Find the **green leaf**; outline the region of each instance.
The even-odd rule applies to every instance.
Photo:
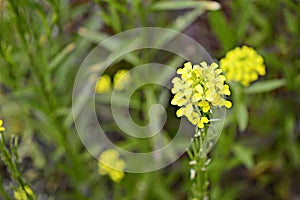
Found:
[[[200,16],[204,13],[204,9],[199,8],[178,17],[176,19],[168,28],[176,30],[180,32],[184,30],[188,27]],[[175,37],[175,36],[168,40],[168,42]]]
[[[150,9],[156,11],[171,10],[175,10],[190,9],[198,7],[202,8],[206,10],[217,10],[220,8],[220,4],[216,2],[209,2],[191,1],[162,1],[153,4]]]
[[[232,28],[232,24],[228,22],[225,16],[222,11],[215,11],[217,12],[212,12],[208,14],[209,23],[211,27],[216,35],[221,44],[223,49],[226,51],[230,50],[231,49],[235,46],[237,38],[236,37],[236,32],[234,32]]]
[[[286,23],[286,29],[291,33],[295,35],[299,33],[299,25],[298,23],[297,16],[293,15],[292,13],[287,10],[284,10],[284,16]]]
[[[247,127],[249,118],[248,113],[248,111],[246,105],[245,106],[244,102],[240,102],[236,104],[237,108],[236,107],[237,120],[238,126],[240,131],[245,131]]]
[[[251,12],[256,14],[252,15],[251,16],[251,20],[254,26],[258,28],[255,29],[255,32],[253,32],[248,36],[245,39],[245,43],[251,44],[252,46],[256,46],[261,44],[270,37],[273,33],[271,32],[272,28],[272,25],[271,25],[269,20],[265,17],[265,15],[258,10],[259,9],[254,6],[253,5]]]
[[[64,62],[69,54],[70,53],[75,49],[75,45],[72,43],[69,44],[64,48],[53,58],[51,62],[48,66],[48,69],[51,71],[55,70],[62,62]]]
[[[286,85],[286,81],[283,79],[276,79],[272,80],[262,81],[255,83],[249,87],[244,90],[245,94],[251,94],[267,92],[274,90],[283,86]]]
[[[233,150],[236,156],[242,164],[246,166],[248,168],[246,169],[250,169],[253,168],[255,164],[254,163],[253,153],[250,149],[245,147],[246,146],[239,145],[235,145],[233,148]]]
[[[237,22],[238,20],[237,34],[237,38],[239,41],[243,41],[246,36],[246,32],[249,25],[249,21],[251,16],[253,13],[253,5],[251,1],[242,1],[240,5],[241,7],[242,5],[242,12],[239,12],[237,17],[236,18]]]
[[[100,43],[105,40],[109,38],[110,36],[104,33],[93,31],[95,30],[90,30],[86,28],[82,27],[80,29],[79,27],[78,33],[80,36],[88,40],[89,41],[97,44]],[[117,41],[116,42],[112,45],[116,45]]]

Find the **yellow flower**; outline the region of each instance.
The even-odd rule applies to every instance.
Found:
[[[205,62],[200,63],[200,65],[193,65],[189,62],[184,64],[184,67],[177,70],[177,74],[181,75],[180,77],[176,77],[172,80],[173,86],[171,92],[175,95],[171,102],[172,105],[176,105],[180,107],[175,114],[179,117],[186,116],[189,121],[193,124],[198,126],[199,128],[203,128],[205,124],[209,123],[208,112],[211,108],[211,106],[220,107],[224,106],[228,108],[232,106],[231,102],[224,99],[224,95],[230,96],[229,86],[225,84],[226,77],[222,74],[222,70],[218,69],[218,65],[216,63],[212,63],[210,66]]]
[[[122,180],[124,176],[124,172],[125,164],[124,160],[123,160],[119,158],[119,154],[116,150],[110,149],[105,151],[100,155],[98,163],[98,171],[100,175],[109,175],[112,180],[117,183],[121,181]]]
[[[243,48],[238,47],[228,52],[223,59],[220,60],[221,69],[223,70],[226,75],[228,81],[236,81],[247,87],[252,82],[258,79],[258,75],[263,76],[266,74],[265,64],[264,66],[262,55],[261,57],[253,48],[245,46],[241,47]]]
[[[14,196],[15,200],[24,200],[35,199],[35,196],[32,190],[29,186],[25,185],[24,188],[20,186],[21,187],[16,188],[18,189],[14,191]]]
[[[95,92],[99,94],[103,93],[107,93],[111,91],[111,80],[109,75],[104,75],[102,76],[101,76],[97,82],[95,89]]]
[[[115,73],[113,81],[114,85],[114,89],[119,90],[123,90],[128,83],[130,82],[131,78],[130,74],[129,74],[128,70],[118,70],[116,74]]]
[[[181,74],[183,78],[188,79],[186,78],[191,78],[192,74],[192,66],[191,62],[188,62],[184,64],[184,68],[180,68],[177,70],[177,74]]]
[[[3,125],[3,121],[4,120],[0,119],[0,131],[2,132],[6,130],[4,126]]]

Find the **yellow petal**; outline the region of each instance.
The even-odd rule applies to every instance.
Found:
[[[110,92],[111,88],[111,80],[110,76],[106,75],[104,75],[100,77],[97,82],[95,87],[95,91],[97,94],[106,93]]]
[[[184,66],[187,70],[191,70],[192,68],[192,63],[190,62],[188,62],[184,64]]]
[[[220,75],[215,79],[219,82],[220,81],[221,82],[226,81],[226,77],[224,75]]]
[[[177,74],[184,74],[185,72],[186,71],[181,68],[180,67],[177,71]]]
[[[187,89],[183,91],[184,95],[188,98],[190,98],[192,94],[192,90],[193,92],[192,88],[188,88],[190,89]]]
[[[208,67],[206,62],[204,61],[200,63],[201,66],[205,68],[207,68]]]
[[[175,94],[180,91],[180,89],[174,86],[171,91],[174,95]]]
[[[228,97],[231,93],[229,89],[229,86],[228,85],[224,85],[222,90],[219,91],[220,94],[228,95]]]
[[[183,98],[179,100],[178,101],[177,105],[180,106],[186,105],[185,104],[189,101],[187,99]]]
[[[201,120],[203,123],[208,123],[209,121],[207,117],[202,117]]]
[[[231,108],[232,107],[232,103],[229,101],[225,101],[225,107],[227,108]]]
[[[196,125],[199,121],[200,120],[199,116],[196,112],[192,112],[188,117],[187,115],[188,120],[194,125]]]
[[[200,128],[204,128],[204,125],[202,121],[200,120],[198,124],[199,129]]]
[[[200,101],[198,105],[201,107],[205,107],[209,106],[209,103],[206,101],[201,101],[201,103]]]
[[[218,67],[218,66],[219,65],[214,62],[209,66],[215,69]]]
[[[172,105],[177,105],[178,103],[176,98],[174,97],[171,102]]]
[[[206,106],[202,108],[204,110],[202,111],[206,113],[210,110],[210,106]]]
[[[176,83],[180,83],[181,81],[181,79],[177,77],[173,78],[173,80],[171,82],[175,84]]]
[[[179,117],[183,116],[184,113],[183,110],[184,112],[183,108],[181,108],[177,110],[176,113],[177,117]]]
[[[215,71],[215,75],[218,75],[222,73],[222,70],[220,69],[216,69]]]
[[[190,103],[185,107],[184,112],[184,114],[187,116],[191,115],[191,114],[193,111],[193,107],[191,103]]]
[[[195,86],[196,91],[201,94],[203,93],[203,87],[199,84]]]
[[[266,70],[264,66],[265,65],[262,65],[258,67],[257,66],[256,71],[257,71],[259,75],[264,76],[266,74]]]
[[[195,93],[192,98],[192,102],[197,102],[202,99],[203,96],[201,94],[197,93]]]

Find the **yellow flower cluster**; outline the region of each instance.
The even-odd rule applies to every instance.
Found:
[[[124,175],[125,164],[124,160],[123,160],[119,158],[119,154],[116,150],[110,149],[105,151],[100,155],[98,163],[99,173],[101,175],[109,175],[112,180],[117,183],[121,181],[123,179]]]
[[[116,90],[120,91],[124,89],[126,85],[127,85],[130,83],[131,79],[131,77],[127,70],[118,70],[116,74],[114,75],[113,80],[113,86],[112,84],[110,76],[105,74],[98,79],[95,89],[96,93],[101,94],[105,93],[109,93],[112,89],[112,87]]]
[[[0,131],[2,132],[6,130],[4,126],[3,125],[3,121],[4,120],[0,119]]]
[[[258,79],[258,75],[263,76],[266,74],[266,71],[262,56],[259,55],[253,48],[245,46],[241,47],[243,48],[238,47],[228,52],[223,59],[220,60],[220,64],[221,68],[224,72],[226,75],[228,81],[235,81],[239,82],[246,87],[252,82]]]
[[[229,96],[231,92],[230,92],[229,87],[225,82],[226,78],[222,74],[222,70],[217,67],[219,66],[215,63],[212,63],[210,66],[205,62],[200,63],[200,65],[194,65],[190,62],[184,63],[184,67],[177,70],[177,74],[181,75],[180,78],[176,77],[172,80],[173,86],[171,92],[175,95],[171,102],[172,105],[177,105],[182,108],[177,110],[176,115],[179,117],[186,116],[189,121],[193,124],[198,126],[199,128],[203,128],[205,123],[209,123],[208,115],[207,114],[211,107],[211,106],[220,107],[224,106],[230,108],[232,105],[230,101],[225,100],[223,96],[225,95]]]
[[[95,90],[97,94],[107,93],[111,91],[111,79],[109,75],[104,75],[100,77],[97,82]]]
[[[35,196],[33,192],[30,187],[26,185],[25,187],[24,185],[24,188],[20,186],[16,191],[15,189],[14,196],[15,200],[24,200],[35,199]]]
[[[119,70],[114,76],[114,80],[113,80],[114,85],[114,89],[118,90],[122,90],[126,87],[125,86],[129,84],[131,80],[131,77],[129,73],[128,74],[128,70]]]

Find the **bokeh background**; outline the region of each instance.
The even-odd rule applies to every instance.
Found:
[[[106,176],[102,176],[98,173],[97,162],[85,149],[80,141],[73,123],[71,110],[72,100],[71,96],[76,73],[82,61],[97,44],[111,36],[130,29],[149,26],[170,28],[186,34],[198,41],[216,61],[225,56],[226,52],[238,46],[247,45],[252,47],[263,56],[268,73],[258,81],[276,80],[275,86],[271,84],[255,90],[242,90],[238,105],[233,101],[233,108],[227,112],[226,124],[218,142],[210,154],[212,161],[209,171],[211,182],[211,199],[231,199],[296,200],[300,199],[300,50],[300,2],[296,0],[226,0],[215,3],[208,1],[120,0],[67,0],[30,0],[26,1],[10,0],[0,0],[0,116],[4,121],[8,136],[15,135],[20,136],[19,153],[22,159],[20,169],[24,178],[29,182],[39,199],[136,199],[140,200],[165,199],[187,199],[190,187],[188,159],[186,154],[164,169],[149,173],[139,174],[126,173],[124,179],[119,183],[115,183]],[[99,121],[104,122],[112,140],[122,147],[139,151],[148,151],[152,148],[147,141],[141,141],[125,137],[112,121],[107,105],[99,105]],[[133,98],[138,100],[137,106],[132,110],[132,117],[140,124],[147,124],[146,114],[151,103],[146,99],[152,99],[155,94],[154,86],[149,85],[137,92]],[[156,54],[150,51],[139,54],[139,60],[123,59],[107,70],[107,74],[112,76],[120,69],[130,69],[139,64],[145,63]],[[165,126],[166,135],[171,139],[177,127],[173,125],[179,122],[175,115],[176,107],[168,105],[168,120]],[[12,196],[13,183],[2,161],[0,165],[1,183],[1,190]],[[161,53],[159,59],[164,63],[170,63],[175,67],[182,66],[183,61],[172,57],[167,53]],[[107,102],[106,94],[99,97],[100,101]],[[113,52],[118,50],[108,46],[106,50]]]

